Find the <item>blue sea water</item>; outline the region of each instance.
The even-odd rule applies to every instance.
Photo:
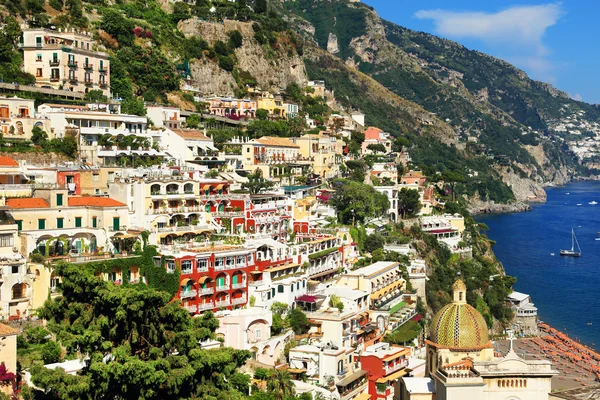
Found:
[[[541,320],[596,349],[600,349],[600,240],[596,241],[600,231],[600,182],[580,182],[557,188],[547,189],[547,203],[534,205],[532,211],[523,213],[477,216],[477,220],[489,226],[488,237],[497,242],[493,248],[496,255],[503,264],[507,274],[517,277],[515,290],[530,294],[533,301],[538,308],[538,313]],[[579,258],[559,256],[559,250],[571,248],[571,228],[574,228],[583,255]],[[598,205],[589,205],[590,201],[598,201]]]

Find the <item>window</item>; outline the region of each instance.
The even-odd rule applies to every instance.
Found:
[[[278,285],[277,289],[278,293],[284,293],[284,286],[282,285]]]
[[[63,194],[57,194],[56,197],[56,205],[58,206],[62,206],[63,204]]]
[[[43,77],[43,69],[41,68],[37,68],[36,71],[36,77]]]
[[[245,258],[244,256],[237,256],[237,260],[236,261],[238,265],[240,264],[244,264]]]
[[[64,228],[64,218],[57,218],[56,227],[57,229],[61,229]]]
[[[276,296],[275,295],[275,288],[272,288],[271,291],[272,297]]]
[[[113,217],[113,230],[115,231],[119,231],[120,229],[120,218],[118,217]]]
[[[262,330],[258,329],[256,331],[256,338],[258,338],[256,339],[261,338],[261,331]]]
[[[216,258],[215,261],[215,268],[219,267],[223,267],[224,265],[224,258]]]
[[[293,292],[294,290],[294,286],[293,282],[290,286],[290,291]]]
[[[183,274],[188,274],[192,273],[192,261],[188,260],[184,261],[182,261],[181,265],[181,269]]]
[[[97,217],[95,216],[93,217],[92,218],[92,226],[93,228],[97,228]]]
[[[15,220],[15,222],[17,225],[18,231],[21,231],[22,229],[22,220]]]
[[[75,227],[82,227],[82,217],[75,217]]]
[[[226,263],[228,267],[233,266],[234,264],[234,257],[230,257],[232,256],[226,258]]]
[[[298,291],[300,288],[300,282],[297,282],[296,287]]]
[[[166,261],[167,271],[169,273],[174,273],[175,271],[175,261],[172,259],[170,259]]]
[[[198,262],[198,270],[206,270],[208,267],[208,260],[206,259],[198,259],[197,264]]]
[[[92,175],[92,181],[95,182],[99,182],[99,174],[95,173],[93,174]]]
[[[38,219],[38,229],[40,230],[44,230],[45,228],[45,221],[46,223],[45,219]]]
[[[36,56],[36,62],[41,62],[42,60],[42,55],[41,53],[37,53]]]
[[[15,265],[11,266],[11,274],[19,274],[19,267],[18,265]]]
[[[4,234],[0,235],[0,247],[13,247],[14,245],[13,239],[13,235],[11,234]]]
[[[23,284],[15,284],[12,288],[12,299],[19,299],[25,297],[24,294],[26,286]]]

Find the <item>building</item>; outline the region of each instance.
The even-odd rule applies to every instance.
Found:
[[[403,377],[399,386],[399,399],[448,400],[459,399],[482,400],[508,399],[535,400],[547,399],[551,389],[551,378],[558,374],[548,360],[525,360],[515,353],[511,345],[508,354],[497,356],[492,343],[489,339],[487,325],[483,317],[477,310],[466,303],[466,285],[459,279],[453,286],[453,301],[441,309],[432,320],[427,349],[426,378]]]
[[[0,323],[0,364],[4,364],[6,368],[6,372],[17,375],[18,372],[17,367],[17,336],[19,335],[19,331],[7,325]],[[0,392],[10,396],[13,392],[13,386],[8,386],[6,387],[0,387]]]
[[[538,335],[538,327],[537,308],[531,300],[531,297],[527,294],[514,291],[508,296],[508,301],[510,302],[515,315],[515,319],[513,329],[515,333],[529,336],[530,335]]]
[[[180,109],[175,107],[163,106],[146,106],[146,115],[149,120],[151,120],[156,128],[161,128],[180,129],[185,122],[187,118],[182,117]]]
[[[257,105],[257,109],[261,109],[266,111],[270,117],[277,118],[286,118],[286,108],[284,105],[283,98],[279,95],[274,95],[268,92],[264,92],[259,94],[256,98]]]
[[[24,28],[21,45],[24,55],[24,63],[23,70],[35,76],[37,84],[54,88],[86,93],[91,90],[101,90],[105,96],[110,97],[110,76],[109,72],[110,64],[108,54],[97,50],[98,46],[89,32],[77,32],[73,30],[52,30],[41,28]]]
[[[9,98],[5,97],[0,97],[0,132],[3,136],[4,140],[9,141],[31,140],[32,130],[35,126],[45,131],[49,136],[51,140],[50,120],[40,117],[36,112],[33,99],[24,99],[16,97]]]
[[[205,170],[218,167],[226,163],[225,158],[220,155],[218,150],[214,145],[213,139],[207,137],[203,131],[192,129],[179,129],[172,128],[164,130],[161,141],[167,152],[178,161],[178,165],[182,165],[186,162],[205,166]]]
[[[237,120],[242,119],[251,119],[255,118],[258,107],[259,109],[257,100],[247,98],[241,99],[225,97],[215,96],[211,97],[199,99],[208,105],[208,110],[209,114],[217,116],[225,117]]]
[[[410,352],[409,348],[392,345],[388,343],[382,342],[367,347],[360,355],[360,363],[362,369],[369,371],[367,376],[369,384],[368,391],[371,400],[387,400],[396,396],[396,389],[398,386],[398,380],[407,374],[408,359]]]
[[[293,138],[293,142],[299,146],[299,155],[303,158],[311,161],[313,173],[318,175],[322,178],[327,179],[333,178],[339,176],[340,172],[340,166],[342,162],[342,156],[344,144],[342,140],[338,139],[323,132],[316,135],[307,134],[297,138]]]
[[[243,169],[252,172],[257,169],[261,170],[264,178],[269,179],[276,179],[280,182],[286,181],[290,184],[293,184],[293,177],[307,174],[308,170],[312,163],[309,159],[305,159],[300,156],[300,146],[296,144],[288,138],[270,137],[265,136],[258,139],[253,139],[246,142],[241,145],[242,151],[242,159]]]
[[[381,129],[371,126],[364,131],[365,139],[362,144],[361,150],[361,154],[370,154],[374,153],[367,147],[371,144],[382,144],[385,148],[385,152],[389,153],[391,150],[392,141],[389,139],[391,135],[382,131]]]

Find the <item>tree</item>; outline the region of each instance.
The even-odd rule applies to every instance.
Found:
[[[275,184],[275,183],[264,178],[263,179],[263,175],[262,170],[257,168],[254,173],[248,175],[248,182],[242,183],[242,189],[247,190],[252,194],[258,194],[265,190],[272,188]]]
[[[143,100],[139,100],[134,97],[130,97],[123,100],[121,104],[121,109],[124,114],[128,114],[142,116],[146,116],[146,109]]]
[[[254,11],[258,14],[265,14],[267,10],[267,0],[256,0],[255,2]]]
[[[201,119],[200,115],[196,114],[193,114],[186,118],[186,126],[187,128],[196,129],[200,127]],[[175,3],[178,4],[180,3]]]
[[[99,27],[118,41],[120,47],[133,45],[135,24],[129,19],[124,17],[118,8],[106,8],[103,14]]]
[[[390,203],[387,196],[375,190],[372,186],[346,179],[338,179],[333,182],[332,186],[335,191],[330,203],[338,213],[338,218],[341,223],[350,224],[356,222],[360,222],[377,215],[383,215],[388,212]]]
[[[70,375],[59,369],[50,371],[39,364],[31,368],[33,384],[45,391],[45,399],[114,399],[217,398],[241,399],[238,385],[245,380],[236,370],[250,357],[250,352],[224,348],[209,350],[201,349],[199,342],[215,338],[218,322],[211,312],[193,319],[178,301],[171,301],[171,294],[141,284],[119,286],[94,275],[94,268],[61,263],[56,266],[56,274],[62,277],[62,296],[47,301],[39,311],[39,317],[48,320],[48,328],[66,348],[67,353],[74,357],[78,354],[87,354],[89,365],[77,375]]]
[[[345,163],[348,170],[348,179],[361,183],[364,182],[365,177],[368,167],[366,163],[360,160],[349,160]]]
[[[385,243],[385,239],[380,234],[376,233],[375,233],[368,236],[367,237],[365,241],[365,250],[370,253],[372,253],[376,250],[378,249],[382,249]]]
[[[49,341],[43,345],[41,353],[42,359],[45,364],[55,363],[61,361],[62,350],[59,344],[53,341]]]
[[[455,196],[455,187],[456,183],[463,183],[466,181],[465,177],[461,174],[456,172],[448,171],[444,171],[442,174],[442,179],[446,182],[450,184],[452,195],[452,202],[456,201]]]
[[[267,382],[267,391],[272,394],[273,394],[276,400],[282,400],[290,398],[294,396],[295,392],[295,386],[288,371],[281,369],[273,369]]]
[[[228,33],[229,37],[229,41],[228,43],[230,48],[235,49],[241,47],[243,43],[243,37],[240,31],[238,30],[233,30]]]
[[[373,152],[374,153],[385,153],[386,151],[386,149],[384,145],[379,143],[372,143],[367,145],[367,149]]]
[[[86,100],[93,103],[103,103],[108,101],[108,97],[104,95],[103,91],[98,89],[94,89],[85,94],[85,100]]]
[[[308,332],[310,328],[310,325],[307,318],[305,313],[299,308],[293,308],[288,314],[286,318],[287,324],[291,327],[295,334],[304,334]]]
[[[398,194],[398,211],[402,216],[402,218],[415,216],[419,211],[421,207],[419,192],[415,189],[402,188]]]
[[[182,2],[178,2],[174,3],[173,8],[172,18],[175,23],[179,22],[179,21],[187,19],[191,16],[189,7],[186,3]]]
[[[31,139],[32,143],[36,144],[37,145],[41,145],[47,141],[48,140],[48,136],[44,130],[37,126],[32,127],[32,134]]]
[[[268,111],[264,109],[257,109],[256,114],[256,118],[260,120],[267,120],[268,116]]]

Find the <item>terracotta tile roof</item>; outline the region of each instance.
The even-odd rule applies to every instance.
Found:
[[[198,140],[207,140],[207,141],[211,140],[210,138],[204,135],[203,131],[192,129],[172,129],[171,127],[171,131],[172,131],[179,136],[185,139]]]
[[[295,144],[290,140],[286,138],[264,136],[256,140],[258,143],[269,146],[285,147],[289,147],[298,148],[301,146]]]
[[[18,167],[19,165],[19,163],[14,159],[10,157],[6,156],[0,156],[0,166],[4,166],[3,167],[7,166],[14,167]]]
[[[19,334],[19,331],[7,325],[3,324],[0,323],[0,336],[4,336],[15,335]]]
[[[6,199],[6,206],[10,208],[18,209],[37,208],[49,208],[49,204],[45,200],[41,198],[15,198],[11,199]]]
[[[111,198],[101,197],[97,197],[85,196],[83,197],[68,197],[68,205],[72,207],[75,206],[80,206],[103,207],[121,207],[127,205]]]

